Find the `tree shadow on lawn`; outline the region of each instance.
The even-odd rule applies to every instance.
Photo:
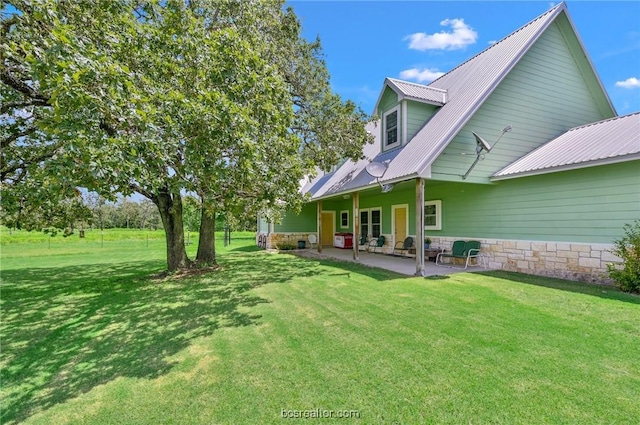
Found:
[[[250,254],[231,253],[222,258],[220,271],[186,279],[153,280],[149,276],[163,267],[162,262],[154,261],[41,268],[28,268],[3,272],[1,308],[3,317],[0,327],[3,344],[1,377],[3,398],[1,423],[17,423],[40,411],[79,395],[119,377],[128,377],[152,379],[167,373],[175,364],[166,359],[188,346],[193,339],[213,334],[218,328],[257,325],[261,316],[251,313],[251,307],[268,301],[247,291],[268,283],[284,282],[298,277],[318,275],[317,264],[307,261],[294,263],[270,260],[266,255],[263,261]]]
[[[613,286],[609,286],[592,283],[580,282],[556,278],[543,277],[521,273],[505,271],[479,271],[474,273],[482,275],[505,279],[516,282],[528,284],[577,293],[599,297],[600,298],[626,302],[634,304],[640,304],[640,295],[623,292],[619,289]]]

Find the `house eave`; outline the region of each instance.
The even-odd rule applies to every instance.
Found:
[[[442,106],[446,104],[446,97],[447,95],[446,90],[443,94],[443,101],[437,101],[424,99],[411,96],[400,96],[401,101],[402,100],[409,100],[421,103],[426,104],[437,106]]]
[[[533,170],[520,172],[501,176],[494,176],[489,179],[492,181],[500,181],[532,176],[547,174],[558,172],[575,170],[605,165],[627,162],[635,160],[640,160],[640,153],[633,154],[609,158],[605,158],[591,161],[556,166]]]
[[[367,185],[348,189],[328,194],[324,194],[320,196],[316,197],[311,196],[310,202],[324,200],[343,196],[348,194],[352,194],[359,191],[366,190],[374,189],[379,186],[379,184],[395,184],[408,181],[415,178],[422,178],[427,179],[431,178],[431,173],[429,168],[427,173],[421,174],[423,175],[413,174],[404,176],[393,179],[385,180],[380,180],[380,183],[375,181]]]

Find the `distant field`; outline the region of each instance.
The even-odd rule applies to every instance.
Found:
[[[61,232],[53,237],[43,232],[39,231],[10,230],[2,226],[0,229],[0,243],[3,245],[15,243],[36,242],[41,242],[48,243],[50,239],[52,244],[73,243],[84,241],[84,242],[107,241],[129,239],[146,239],[147,237],[151,239],[164,239],[164,233],[163,229],[153,230],[127,229],[105,229],[103,232],[98,229],[85,229],[84,233],[85,237],[80,239],[80,230],[76,229],[72,235],[64,237]],[[197,235],[197,233],[192,232],[192,235]]]
[[[410,277],[355,264],[309,259],[257,250],[252,233],[236,234],[230,246],[223,247],[222,234],[218,235],[219,270],[178,280],[153,278],[166,266],[162,233],[144,234],[119,229],[111,234],[88,233],[86,239],[54,237],[50,249],[46,238],[2,233],[0,312],[1,357],[0,422],[4,424],[281,424],[286,423],[435,424],[638,424],[640,377],[640,297],[609,288],[511,273],[462,273],[430,279]]]

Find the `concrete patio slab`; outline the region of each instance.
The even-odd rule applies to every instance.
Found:
[[[400,257],[379,253],[372,253],[364,251],[360,251],[358,260],[353,260],[353,253],[351,249],[342,249],[331,247],[323,247],[323,253],[318,253],[316,249],[310,249],[291,251],[296,255],[310,258],[333,259],[342,261],[359,263],[367,266],[380,268],[392,271],[409,276],[415,276],[416,270],[416,260],[412,257]],[[465,271],[462,266],[455,266],[437,265],[433,262],[425,261],[425,276],[431,276],[444,275],[461,272],[485,271],[488,270],[478,266],[469,267]]]

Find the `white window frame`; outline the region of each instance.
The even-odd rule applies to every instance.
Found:
[[[442,230],[442,200],[432,200],[424,202],[424,208],[426,209],[427,206],[435,206],[435,217],[436,221],[435,225],[427,225],[426,223],[427,219],[427,215],[425,210],[425,222],[424,229],[427,230]]]
[[[344,210],[340,211],[340,228],[343,229],[348,229],[349,227],[349,211],[347,210]],[[346,214],[346,225],[343,224],[343,215]]]
[[[372,211],[379,211],[380,220],[379,224],[380,228],[380,235],[383,235],[382,230],[382,223],[383,219],[382,214],[382,207],[370,207],[372,208],[360,209],[359,213],[367,212],[367,224],[368,230],[367,235],[367,239],[374,238],[373,234]],[[363,235],[362,226],[361,222],[359,225],[359,235],[361,236]]]
[[[400,105],[399,105],[389,110],[383,114],[382,136],[383,146],[383,150],[391,149],[401,145],[402,139],[401,127],[400,124],[401,122]],[[387,124],[387,117],[395,112],[397,114],[396,127],[397,141],[391,144],[387,144],[387,131],[388,133]]]

